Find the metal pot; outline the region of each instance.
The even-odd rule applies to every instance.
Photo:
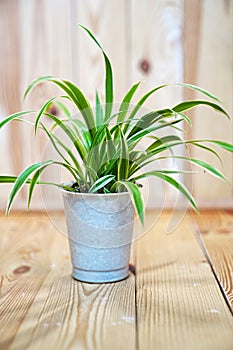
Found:
[[[91,283],[104,283],[118,281],[127,278],[129,271],[129,263],[131,243],[133,234],[134,208],[129,193],[94,194],[88,193],[79,193],[62,190],[66,217],[66,221],[73,269],[72,276],[78,280]]]

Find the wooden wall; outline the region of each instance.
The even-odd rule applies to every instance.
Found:
[[[102,92],[104,81],[104,67],[102,58],[99,52],[83,31],[77,28],[77,23],[81,23],[90,28],[98,37],[111,59],[115,73],[115,96],[118,103],[132,83],[142,80],[141,93],[161,83],[184,81],[198,84],[222,98],[229,113],[233,116],[232,95],[233,84],[232,65],[233,59],[232,44],[233,22],[233,2],[229,0],[85,0],[0,0],[0,118],[21,109],[39,108],[44,100],[56,94],[57,90],[49,85],[40,85],[35,89],[26,102],[22,103],[23,91],[31,80],[41,75],[53,75],[74,80],[94,103],[95,88]],[[16,122],[0,131],[0,146],[1,152],[0,173],[18,174],[25,165],[41,159],[41,154],[49,158],[50,152],[42,135],[37,142],[33,137],[32,127]],[[229,179],[229,183],[220,182],[206,174],[198,175],[186,181],[193,187],[194,194],[201,205],[216,205],[231,206],[233,202],[233,163],[231,155],[223,154],[224,166],[223,171]],[[232,123],[225,122],[224,117],[219,123],[219,115],[200,108],[197,112],[191,114],[193,121],[193,131],[187,131],[190,137],[224,138],[229,141],[233,141]],[[180,89],[169,88],[151,98],[146,107],[150,108],[169,107],[183,98],[194,98],[194,94]],[[176,193],[159,182],[153,182],[146,186],[145,194],[149,191],[147,206],[164,205],[164,194],[166,191],[166,205],[173,203],[176,198]],[[60,208],[60,202],[53,190],[47,188],[45,192],[38,189],[33,208],[42,208],[46,199],[46,208]],[[5,207],[10,186],[0,185],[0,210]],[[22,191],[15,206],[18,209],[25,201],[26,192]],[[53,179],[61,175],[56,168],[49,174]],[[215,162],[209,155],[202,153],[203,159]],[[197,150],[195,156],[200,157]]]

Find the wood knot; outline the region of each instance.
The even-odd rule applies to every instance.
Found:
[[[219,228],[217,231],[217,233],[222,234],[229,234],[233,231],[227,228]]]
[[[139,62],[139,66],[142,72],[146,74],[148,74],[151,69],[151,66],[148,60],[144,59],[143,59]]]
[[[26,265],[22,265],[24,266],[21,266],[17,268],[13,271],[13,274],[16,275],[23,274],[29,272],[31,269],[31,267]]]
[[[55,116],[58,116],[59,114],[58,108],[54,105],[52,105],[49,109],[48,111],[50,115],[51,114]]]

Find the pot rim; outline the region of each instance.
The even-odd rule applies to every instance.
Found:
[[[117,196],[130,195],[130,193],[128,191],[122,192],[107,193],[103,193],[81,192],[75,192],[69,191],[63,188],[60,188],[61,191],[65,193],[67,193],[73,195],[91,196]],[[62,183],[62,185],[70,185],[71,182],[66,182],[68,183]]]

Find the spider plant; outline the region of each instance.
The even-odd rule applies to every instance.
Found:
[[[40,127],[43,131],[60,157],[60,161],[54,160],[47,160],[30,165],[17,176],[0,176],[0,183],[15,183],[10,193],[6,212],[9,213],[16,195],[24,185],[28,185],[28,208],[30,205],[34,189],[37,184],[47,184],[63,188],[70,191],[97,193],[110,193],[126,191],[130,193],[136,211],[142,223],[144,219],[144,204],[138,181],[143,178],[151,176],[161,179],[178,189],[189,201],[194,209],[198,210],[197,205],[190,191],[174,175],[183,171],[181,170],[159,169],[158,160],[169,158],[182,160],[198,166],[220,179],[225,180],[224,175],[215,167],[199,159],[187,155],[175,156],[172,149],[179,145],[199,147],[219,157],[213,146],[217,146],[233,153],[233,145],[223,141],[209,139],[187,140],[170,132],[171,127],[175,128],[186,123],[191,127],[191,121],[185,112],[200,105],[205,105],[229,118],[228,114],[221,106],[221,101],[214,95],[199,87],[189,84],[175,84],[180,86],[200,92],[206,99],[184,101],[170,108],[156,109],[141,115],[142,107],[148,98],[159,90],[167,88],[167,84],[155,87],[140,98],[138,102],[132,106],[132,100],[140,85],[139,82],[133,85],[126,93],[117,111],[113,111],[114,100],[112,67],[109,58],[93,34],[86,27],[81,26],[100,49],[105,63],[105,100],[103,105],[96,91],[96,106],[94,111],[89,102],[79,87],[70,81],[59,79],[52,76],[43,76],[31,82],[24,95],[25,98],[38,83],[47,82],[54,84],[62,90],[63,94],[47,100],[38,112],[24,111],[13,114],[4,119],[0,124],[0,128],[14,120],[25,120],[25,116],[37,113],[33,121],[35,135]],[[73,181],[71,185],[41,181],[40,177],[43,171],[54,164],[65,168],[70,174]],[[60,100],[69,100],[74,104],[81,115],[81,119],[73,118]],[[57,104],[65,115],[62,119],[48,112],[50,104]],[[71,143],[71,147],[55,134],[57,127],[61,129]],[[150,140],[149,146],[142,150],[139,146],[146,137]],[[168,130],[166,136],[160,137],[156,136],[156,132],[161,129]],[[47,128],[43,122],[44,118],[51,119],[52,127]],[[152,171],[143,171],[144,167],[151,162],[154,166]]]

